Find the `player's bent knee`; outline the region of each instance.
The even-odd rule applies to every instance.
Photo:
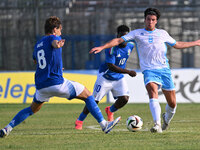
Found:
[[[84,92],[87,98],[88,97],[92,95],[92,93],[86,88],[85,87]]]
[[[118,108],[120,108],[127,104],[128,100],[129,100],[129,96],[123,96],[119,97],[115,104],[117,107]]]
[[[124,104],[126,104],[128,102],[129,98],[129,96],[123,96],[122,99],[121,99]]]
[[[81,94],[78,95],[77,98],[84,100],[93,94],[86,88],[85,87]]]
[[[129,100],[129,96],[126,96],[125,98],[126,104]]]

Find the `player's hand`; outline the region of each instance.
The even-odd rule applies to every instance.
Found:
[[[55,39],[52,43],[52,46],[55,48],[60,48],[64,46],[65,40],[66,39],[61,39],[60,41],[56,40]]]
[[[199,45],[200,47],[200,40],[198,40],[196,42],[198,47]]]
[[[59,41],[58,42],[59,47],[63,47],[65,42],[65,39],[62,39]]]
[[[89,53],[91,54],[92,53],[96,54],[102,51],[103,50],[102,46],[98,47],[95,47],[91,49]]]
[[[135,71],[131,70],[130,69],[129,74],[131,77],[135,77],[137,74]]]

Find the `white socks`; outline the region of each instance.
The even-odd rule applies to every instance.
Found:
[[[161,125],[161,118],[160,120],[161,113],[161,109],[160,105],[158,101],[158,99],[151,98],[149,103],[150,109],[153,119],[154,123],[159,124],[157,125]]]
[[[7,128],[7,131],[8,133],[12,131],[13,128],[8,124],[5,128]]]
[[[154,122],[155,123],[161,125],[161,118],[160,120],[161,113],[161,109],[160,105],[158,101],[158,99],[152,98],[151,97],[149,104],[151,112]],[[167,103],[165,110],[166,110],[165,117],[165,121],[168,125],[169,124],[175,114],[177,106],[174,108],[170,107]]]
[[[102,129],[104,129],[106,127],[107,123],[107,121],[105,119],[99,123]]]
[[[167,103],[165,110],[166,110],[165,117],[165,121],[168,125],[169,124],[175,114],[177,106],[174,108],[170,107]]]

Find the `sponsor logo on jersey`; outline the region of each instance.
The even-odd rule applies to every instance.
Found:
[[[119,54],[115,57],[121,57],[121,55]]]

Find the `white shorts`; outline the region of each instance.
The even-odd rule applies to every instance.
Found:
[[[45,88],[38,90],[36,90],[33,101],[37,103],[48,102],[50,98],[56,96],[54,97],[59,97],[66,98],[70,100],[74,98],[82,93],[84,89],[84,86],[81,84],[77,82],[65,79],[64,80],[63,84],[56,85]]]
[[[95,83],[93,91],[93,95],[96,101],[100,101],[110,90],[112,92],[113,96],[115,99],[120,96],[129,96],[129,91],[127,83],[125,79],[126,78],[123,78],[119,80],[114,81],[112,80],[108,80],[103,77],[103,73],[99,73],[101,74],[98,74],[97,79]]]

